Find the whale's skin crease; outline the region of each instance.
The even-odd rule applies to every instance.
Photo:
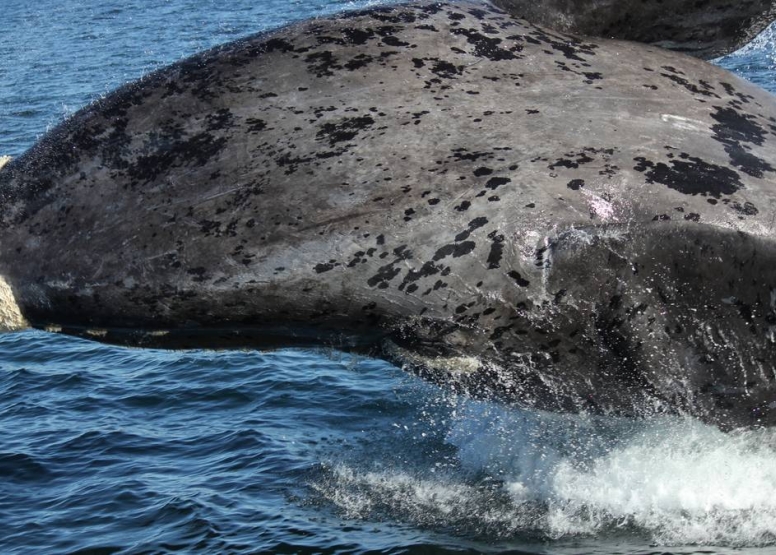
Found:
[[[776,105],[768,93],[702,60],[631,42],[576,38],[531,24],[484,3],[416,3],[361,11],[298,24],[219,47],[152,74],[84,108],[0,171],[0,270],[26,323],[117,344],[169,347],[257,347],[321,343],[374,353],[409,365],[427,377],[472,394],[492,396],[543,409],[628,414],[683,411],[724,427],[773,423],[776,258],[772,229],[776,220]]]
[[[558,31],[574,34],[637,41],[683,52],[705,59],[709,59],[733,52],[748,43],[776,19],[776,2],[771,0],[674,0],[667,2],[660,0],[506,0],[493,0],[494,4],[515,15]]]

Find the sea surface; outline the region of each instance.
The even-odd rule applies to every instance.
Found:
[[[119,348],[34,331],[0,335],[0,554],[281,553],[675,553],[776,553],[776,429],[725,433],[691,420],[668,417],[645,421],[538,413],[458,397],[421,381],[384,362],[346,355],[331,349],[263,352],[163,351]],[[0,9],[0,154],[18,156],[61,119],[121,84],[202,49],[292,21],[375,4],[332,0],[3,0]],[[717,62],[772,91],[776,91],[776,45],[768,31],[746,48]]]

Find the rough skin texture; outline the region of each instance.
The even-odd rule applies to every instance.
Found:
[[[629,40],[651,44],[709,59],[729,53],[747,44],[776,18],[776,3],[771,0],[528,0],[493,0],[494,4],[517,16],[562,32],[590,36]]]
[[[362,350],[408,362],[426,376],[473,394],[489,395],[541,408],[633,414],[681,410],[726,427],[773,422],[776,255],[772,239],[775,219],[776,105],[767,93],[697,59],[636,43],[576,38],[547,30],[480,3],[415,3],[306,22],[220,47],[157,72],[84,109],[0,172],[0,270],[31,325],[123,344],[174,347],[268,346],[317,343]],[[473,360],[462,369],[435,360]]]

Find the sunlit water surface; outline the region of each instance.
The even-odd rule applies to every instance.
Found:
[[[725,434],[696,422],[673,418],[637,421],[532,413],[452,396],[379,361],[350,357],[333,351],[223,352],[172,352],[122,349],[36,332],[0,335],[0,552],[5,553],[456,553],[460,552],[601,553],[766,553],[776,544],[776,435],[770,429]],[[202,49],[293,20],[367,5],[371,2],[260,0],[169,0],[165,1],[3,0],[0,23],[0,154],[19,155],[49,128],[81,106],[129,80]],[[776,90],[774,36],[767,32],[747,48],[719,63],[766,88]]]

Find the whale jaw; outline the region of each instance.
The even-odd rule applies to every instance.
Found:
[[[406,332],[395,337],[401,348],[388,348],[388,358],[432,381],[476,397],[492,398],[545,410],[565,412],[588,412],[643,417],[665,413],[690,415],[725,429],[776,424],[776,244],[766,238],[709,226],[654,222],[635,226],[599,226],[567,230],[544,240],[539,247],[543,290],[532,297],[532,307],[521,307],[510,320],[512,327],[479,343],[449,342],[442,333],[436,342],[429,341],[427,324],[419,340]],[[461,357],[477,356],[478,366]],[[456,330],[472,337],[476,330]]]

